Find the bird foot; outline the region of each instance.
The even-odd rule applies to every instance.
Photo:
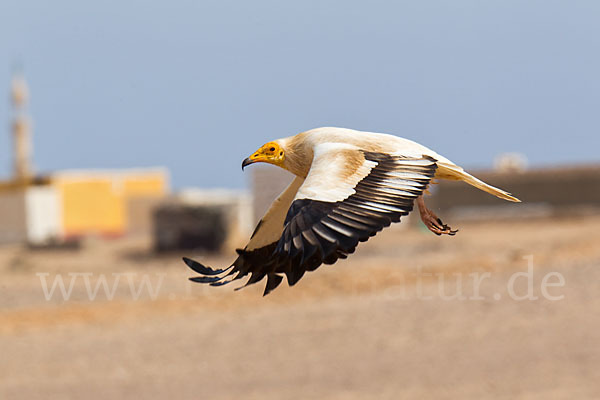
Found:
[[[452,230],[451,227],[443,223],[441,219],[432,211],[426,207],[422,195],[417,200],[418,205],[421,218],[426,227],[435,234],[439,236],[443,234],[446,234],[450,236],[454,236],[459,230]]]

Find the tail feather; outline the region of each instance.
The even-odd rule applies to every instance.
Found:
[[[437,178],[463,181],[479,189],[502,199],[513,202],[521,202],[520,200],[509,193],[503,190],[490,185],[469,174],[460,167],[450,164],[442,163],[438,163],[438,169],[436,173]]]

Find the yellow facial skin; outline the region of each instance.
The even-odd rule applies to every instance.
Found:
[[[248,165],[259,162],[263,162],[272,164],[283,168],[283,163],[285,156],[284,152],[280,145],[275,142],[268,142],[260,148],[249,157],[243,160],[242,166],[242,170]]]

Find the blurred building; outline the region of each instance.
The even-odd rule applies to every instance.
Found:
[[[97,170],[59,171],[26,183],[0,182],[0,243],[25,241],[34,244],[40,244],[63,241],[89,235],[98,235],[106,237],[114,237],[129,234],[139,234],[151,231],[151,217],[153,208],[168,194],[168,173],[162,169],[151,169],[139,170],[128,170],[98,171]]]
[[[515,218],[538,218],[564,216],[582,216],[600,213],[600,165],[579,165],[530,169],[521,171],[517,169],[490,171],[471,171],[474,175],[488,183],[506,190],[519,198],[523,203],[513,203],[502,201],[486,193],[459,182],[441,181],[431,189],[433,194],[427,203],[432,209],[444,216],[453,215],[461,219],[485,220]]]
[[[23,242],[39,245],[59,242],[88,235],[118,236],[151,232],[152,209],[169,193],[168,171],[163,168],[112,170],[76,170],[58,171],[43,175],[36,174],[32,165],[31,120],[27,112],[29,91],[23,75],[16,75],[13,81],[11,94],[14,116],[12,126],[13,146],[13,179],[0,182],[0,243]]]
[[[217,189],[208,190],[196,189],[185,189],[159,206],[154,213],[154,249],[160,252],[178,250],[188,250],[206,252],[214,252],[234,249],[245,245],[254,226],[251,195],[244,191]]]
[[[164,169],[150,169],[108,170],[103,171],[91,170],[60,171],[51,175],[50,181],[60,199],[62,230],[65,237],[74,237],[92,233],[108,236],[118,236],[126,234],[149,232],[151,228],[151,216],[152,210],[168,193],[168,172]]]

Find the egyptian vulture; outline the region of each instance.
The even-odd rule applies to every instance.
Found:
[[[462,181],[507,201],[520,202],[517,198],[474,177],[446,158],[415,142],[392,135],[328,127],[310,130],[290,137],[268,142],[243,161],[242,169],[251,163],[264,162],[278,166],[294,174],[295,178],[273,203],[256,227],[245,249],[237,249],[238,257],[227,269],[212,269],[186,257],[183,261],[201,276],[190,278],[194,282],[207,283],[213,286],[220,286],[251,275],[244,287],[267,278],[264,296],[276,288],[286,275],[290,287],[299,281],[306,271],[313,271],[322,264],[332,264],[354,252],[358,243],[366,241],[384,228],[411,212],[416,201],[425,225],[436,235],[454,235],[456,231],[447,226],[424,204],[423,195],[433,178]]]

